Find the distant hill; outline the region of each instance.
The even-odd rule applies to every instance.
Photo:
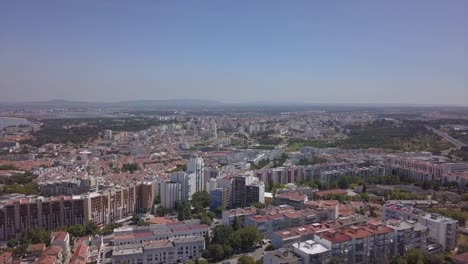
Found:
[[[129,108],[137,107],[135,108],[144,107],[205,107],[220,106],[225,103],[213,100],[205,100],[183,99],[174,99],[172,100],[134,100],[115,102],[91,102],[79,101],[57,100],[42,101],[20,102],[0,102],[0,106],[32,107],[64,108],[83,108],[106,107],[131,107]]]

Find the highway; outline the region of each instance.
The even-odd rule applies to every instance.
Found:
[[[438,130],[434,128],[427,126],[425,127],[430,130],[434,133],[440,136],[455,146],[460,149],[463,148],[468,148],[468,144],[466,144],[459,140],[452,137],[446,133]]]

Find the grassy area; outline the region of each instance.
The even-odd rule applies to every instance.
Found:
[[[429,151],[435,153],[439,153],[442,151],[450,148],[450,144],[446,142],[426,129],[423,124],[413,123],[408,121],[398,124],[388,121],[374,121],[376,122],[360,126],[351,126],[347,128],[350,130],[346,139],[330,142],[318,140],[289,139],[289,151],[296,151],[305,146],[309,146],[321,148],[337,147],[350,149],[371,148],[381,148],[398,151]]]
[[[166,121],[162,121],[148,118],[84,118],[82,119],[52,119],[42,120],[43,124],[40,130],[33,132],[33,139],[23,141],[22,143],[38,146],[48,143],[63,143],[81,144],[97,138],[102,131],[109,129],[115,131],[138,131],[146,129],[152,126],[170,122]]]

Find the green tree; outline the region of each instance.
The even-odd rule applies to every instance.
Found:
[[[191,203],[195,210],[199,211],[209,206],[210,204],[210,197],[207,191],[199,191],[199,192],[195,192],[192,196],[192,197]]]
[[[124,172],[128,172],[132,173],[136,171],[138,168],[136,163],[127,163],[122,165],[122,169],[120,169]]]
[[[231,227],[217,226],[213,229],[213,234],[212,243],[217,244],[222,244],[226,242],[227,238],[229,238],[234,231],[233,230]]]
[[[239,248],[244,250],[249,249],[253,248],[252,247],[263,239],[263,236],[255,227],[251,226],[247,226],[249,227],[244,227],[236,231],[234,231],[228,240],[232,248],[239,249]]]
[[[263,203],[257,202],[258,203],[254,203],[250,206],[256,207],[254,208],[262,209],[266,207],[267,206]]]
[[[197,216],[198,219],[200,219],[200,223],[203,224],[211,225],[212,221],[212,217],[211,219],[206,212],[202,212],[204,213],[199,213]]]
[[[269,244],[269,245],[265,247],[265,251],[273,251],[274,250],[274,246],[271,244]]]
[[[224,207],[222,206],[220,206],[216,208],[214,212],[217,216],[221,216],[224,209]]]
[[[240,256],[237,263],[240,264],[255,264],[255,259],[251,256],[247,255],[244,255]]]
[[[134,213],[132,216],[131,221],[133,225],[136,225],[141,219],[141,218],[138,214]]]
[[[198,258],[196,261],[196,264],[207,264],[210,263],[206,260],[202,258]]]
[[[462,197],[463,201],[468,201],[468,193],[464,193],[466,194],[462,194],[464,195]]]
[[[240,229],[240,226],[237,216],[235,216],[232,224],[232,228],[235,232],[236,231]]]
[[[181,221],[186,220],[191,218],[191,207],[189,202],[177,201],[176,204],[176,208],[178,216],[178,220]]]
[[[204,259],[205,258],[212,259],[215,261],[220,261],[224,259],[225,257],[225,253],[222,245],[218,244],[213,244],[212,246],[211,244],[203,254]]]
[[[99,227],[93,222],[88,223],[85,227],[85,235],[95,235],[99,233]]]
[[[369,200],[369,196],[367,192],[364,192],[360,194],[361,199],[364,201],[368,202]]]
[[[156,214],[159,216],[165,216],[167,214],[171,213],[172,210],[168,208],[161,207],[157,207],[156,210]]]

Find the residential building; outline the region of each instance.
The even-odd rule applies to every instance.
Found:
[[[205,241],[204,237],[198,237],[189,236],[185,237],[180,237],[163,240],[158,240],[146,241],[141,245],[131,245],[115,247],[112,256],[112,264],[120,264],[124,263],[133,264],[168,263],[166,264],[180,263],[184,263],[189,260],[193,259],[194,260],[199,258],[205,249]]]
[[[24,230],[38,228],[43,228],[49,230],[55,230],[66,226],[77,225],[85,225],[88,223],[93,222],[99,225],[105,225],[114,222],[124,220],[129,218],[135,213],[141,213],[150,211],[153,207],[154,195],[154,190],[151,183],[140,183],[140,184],[124,187],[116,186],[102,191],[89,193],[81,195],[48,197],[36,196],[12,196],[0,202],[0,240],[7,240],[18,237]]]
[[[176,204],[176,202],[182,200],[181,195],[182,197],[181,190],[181,183],[175,182],[164,182],[160,183],[160,194],[161,206],[165,208],[174,208]]]
[[[240,225],[244,225],[245,223],[245,218],[248,216],[257,214],[257,209],[254,207],[247,207],[243,208],[240,208],[228,210],[223,211],[222,216],[222,222],[224,226],[231,226],[233,223],[236,218],[237,220]]]
[[[429,229],[429,237],[441,245],[443,250],[450,251],[454,249],[457,245],[457,241],[458,221],[438,214],[431,213],[427,213],[419,217],[419,223],[425,226]]]
[[[140,245],[147,241],[162,240],[178,237],[197,236],[205,238],[208,235],[210,230],[208,225],[200,224],[200,220],[186,220],[188,221],[171,224],[157,224],[146,227],[122,227],[114,230],[114,246],[135,245]]]
[[[224,209],[225,209],[229,208],[230,200],[230,189],[226,188],[215,188],[210,190],[210,210],[214,211],[215,209],[220,207]]]
[[[187,173],[195,173],[195,192],[201,191],[205,190],[205,186],[206,182],[204,174],[204,161],[202,157],[191,157],[187,162]]]
[[[295,243],[291,246],[294,253],[302,258],[302,263],[307,264],[325,264],[330,262],[331,256],[331,250],[313,240],[307,240],[307,241]]]
[[[352,237],[349,236],[341,232],[334,230],[327,230],[317,233],[314,237],[314,241],[318,242],[325,247],[331,249],[331,253],[332,257],[336,257],[341,259],[343,263],[348,263],[353,257],[353,250]]]
[[[70,235],[68,232],[62,231],[58,231],[60,232],[52,232],[51,235],[51,241],[50,245],[53,246],[57,246],[61,248],[62,248],[64,257],[69,255],[71,251],[70,246]]]
[[[252,204],[253,203],[264,203],[264,192],[265,188],[264,183],[260,181],[256,178],[250,175],[251,176],[237,176],[233,178],[232,187],[232,207],[236,208],[240,207],[244,207]]]
[[[273,251],[266,252],[263,258],[263,264],[302,264],[304,263],[301,257],[295,254],[290,250],[285,248],[281,248]]]

